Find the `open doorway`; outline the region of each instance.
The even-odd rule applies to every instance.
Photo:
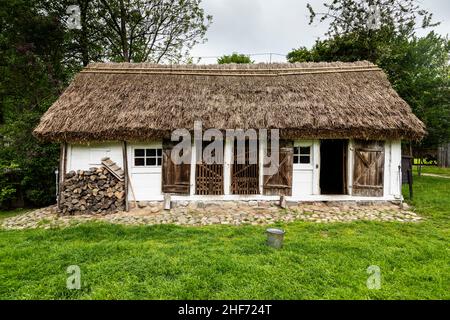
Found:
[[[347,162],[347,140],[328,139],[326,140],[321,140],[320,153],[320,160],[321,164],[320,171],[320,184],[321,194],[332,194],[339,195],[346,194],[347,170],[346,166]]]

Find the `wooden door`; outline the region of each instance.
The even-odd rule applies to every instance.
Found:
[[[171,152],[175,143],[169,141],[163,142],[163,146],[162,177],[162,193],[181,194],[190,194],[190,164],[176,164],[172,161],[171,156]]]
[[[204,162],[196,164],[196,195],[224,195],[224,167],[222,163],[208,164]]]
[[[245,163],[238,163],[239,156],[241,156],[237,153],[242,151],[237,149],[237,142],[235,141],[233,149],[233,163],[231,167],[231,190],[232,194],[249,195],[255,194],[259,194],[259,166],[258,147],[254,150],[250,150],[250,145],[248,139],[245,144],[245,148],[243,156],[245,160]],[[255,159],[256,159],[256,163],[251,162]]]
[[[207,164],[203,163],[196,165],[196,194],[201,195],[223,195],[224,191],[223,184],[224,184],[223,177],[223,164]]]
[[[293,164],[293,147],[289,142],[286,147],[286,144],[287,143],[283,143],[285,146],[279,148],[279,160],[278,169],[276,173],[272,175],[268,175],[264,174],[263,185],[263,191],[265,195],[292,195],[292,186]],[[270,164],[264,166],[269,168]]]
[[[384,170],[384,160],[385,156],[384,151],[384,141],[364,141],[355,141],[355,147],[353,181],[353,195],[366,196],[374,196],[379,197],[383,196]]]

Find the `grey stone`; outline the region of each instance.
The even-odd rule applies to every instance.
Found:
[[[206,207],[204,202],[200,201],[199,200],[196,204],[196,206],[198,209],[202,209]]]
[[[126,212],[109,213],[102,208],[106,206],[110,209],[123,210],[120,201],[116,200],[110,203],[101,197],[102,203],[93,203],[91,199],[81,199],[71,207],[65,207],[62,211],[67,215],[61,215],[56,206],[35,210],[22,215],[4,219],[0,223],[1,228],[10,229],[41,228],[48,225],[53,228],[79,224],[93,220],[115,223],[141,225],[146,224],[158,224],[175,223],[179,225],[201,225],[214,224],[235,225],[250,224],[254,225],[269,224],[277,221],[290,222],[296,220],[301,220],[319,223],[350,222],[358,220],[383,221],[396,221],[400,223],[419,223],[423,219],[413,212],[403,211],[398,207],[366,206],[344,211],[342,208],[332,207],[309,205],[302,205],[301,210],[305,213],[300,214],[297,208],[293,210],[281,210],[274,207],[264,208],[246,206],[240,210],[232,208],[218,207],[213,206],[214,210],[207,208],[192,208],[191,203],[186,207],[175,208],[170,211],[161,211],[163,206],[157,201],[154,206],[145,211],[141,210]],[[88,213],[88,206],[95,210],[96,214]],[[69,198],[65,201],[77,200],[77,198]],[[80,204],[84,200],[86,205]],[[309,211],[314,211],[313,215]]]

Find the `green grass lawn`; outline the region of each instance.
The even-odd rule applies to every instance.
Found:
[[[65,229],[13,231],[0,231],[0,299],[450,299],[450,293],[450,219],[450,178],[415,177],[413,206],[427,221],[418,224],[367,222],[324,224],[301,222],[278,225],[287,230],[284,249],[278,250],[265,246],[265,227],[245,226],[217,226],[197,227],[159,226],[137,227],[102,224],[86,224]],[[78,265],[81,269],[81,290],[66,290],[66,270],[69,265]],[[367,289],[367,267],[374,264],[381,268],[381,290]]]
[[[450,177],[450,169],[448,168],[443,168],[435,166],[422,166],[422,173],[428,173],[441,175]],[[418,166],[414,166],[413,171],[414,173],[418,173]]]

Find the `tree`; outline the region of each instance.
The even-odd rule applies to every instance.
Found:
[[[320,22],[329,21],[329,27],[327,35],[331,37],[353,33],[368,33],[382,26],[395,34],[401,34],[405,36],[411,36],[414,32],[419,21],[422,29],[438,25],[440,23],[433,23],[433,14],[419,7],[418,0],[332,0],[331,3],[326,2],[322,4],[326,11],[316,12],[308,2],[307,7],[310,13],[310,24],[312,24],[317,17],[320,17]]]
[[[322,5],[326,10],[316,12],[310,3],[306,4],[310,14],[310,25],[314,22],[316,18],[320,17],[319,22],[328,21],[329,25],[327,35],[332,41],[333,48],[341,56],[345,56],[350,60],[361,56],[374,63],[379,55],[385,54],[384,50],[389,48],[389,42],[393,39],[404,38],[408,39],[414,36],[416,29],[420,28],[424,29],[438,25],[440,22],[433,22],[433,14],[421,8],[417,0],[333,0],[329,3],[325,1]],[[325,52],[329,51],[326,46],[328,42],[316,44],[318,50],[321,44]]]
[[[230,55],[223,55],[222,57],[218,58],[217,63],[220,64],[227,64],[231,63],[242,64],[251,64],[255,62],[251,60],[249,56],[242,54],[234,53]]]
[[[0,9],[0,64],[0,109],[2,113],[2,122],[0,126],[0,168],[8,170],[12,168],[16,169],[18,174],[18,184],[23,192],[25,200],[28,205],[45,205],[54,202],[55,186],[54,171],[58,162],[58,145],[43,143],[34,139],[31,133],[43,113],[61,92],[67,83],[72,67],[71,62],[66,61],[64,48],[65,38],[64,28],[55,16],[41,10],[41,2],[37,0],[11,0],[3,3]],[[4,197],[13,195],[12,191],[17,186],[5,185],[6,180],[2,179],[1,191]]]
[[[77,59],[81,60],[83,66],[87,66],[92,61],[101,61],[106,58],[106,53],[104,48],[108,45],[103,35],[103,25],[98,16],[96,6],[96,1],[88,0],[76,0],[76,4],[79,8],[80,27],[68,29],[67,33],[71,40],[67,48],[67,52],[71,54],[76,54]],[[74,3],[70,0],[66,0],[55,3],[64,4],[63,10],[66,9],[63,13],[62,17],[63,21],[67,21],[68,17],[67,9],[69,5]],[[56,2],[51,0],[52,4]]]
[[[294,49],[287,54],[287,60],[292,63],[299,62],[308,62],[315,61],[315,59],[313,55],[313,50],[310,50],[303,46],[296,49]]]
[[[185,58],[192,47],[196,44],[205,40],[205,34],[212,20],[211,15],[206,15],[201,7],[201,0],[58,0],[41,0],[43,9],[56,15],[64,22],[71,18],[71,13],[66,12],[70,5],[77,5],[79,9],[80,28],[67,28],[66,37],[67,52],[73,55],[85,65],[92,61],[141,62],[178,62]]]
[[[107,43],[103,34],[103,25],[97,13],[98,9],[97,0],[34,0],[39,12],[52,17],[59,22],[64,31],[64,42],[62,43],[66,62],[72,61],[76,68],[73,73],[79,70],[81,65],[86,66],[92,61],[101,61],[108,58],[105,50]],[[72,20],[76,20],[71,23],[79,25],[76,28],[68,23]]]
[[[304,47],[294,49],[288,53],[287,58],[289,62],[320,61],[335,61],[337,60],[347,62],[362,60],[367,60],[375,63],[379,63],[379,59],[384,56],[389,55],[395,45],[403,40],[407,40],[407,38],[400,35],[391,34],[390,29],[382,28],[371,33],[370,35],[365,32],[355,32],[339,35],[323,40],[317,40],[311,50]]]
[[[212,20],[212,16],[206,15],[200,5],[201,0],[96,0],[97,5],[96,12],[103,25],[102,33],[107,42],[106,56],[115,61],[136,62],[148,61],[158,63],[163,61],[176,62],[185,57],[193,46],[203,40],[206,32]]]
[[[385,71],[394,87],[401,97],[408,102],[414,112],[427,126],[428,135],[422,142],[421,147],[436,147],[440,144],[450,141],[450,68],[449,64],[450,42],[446,39],[432,32],[421,38],[414,36],[407,41],[399,39],[392,44],[390,55],[381,56],[378,63]]]

